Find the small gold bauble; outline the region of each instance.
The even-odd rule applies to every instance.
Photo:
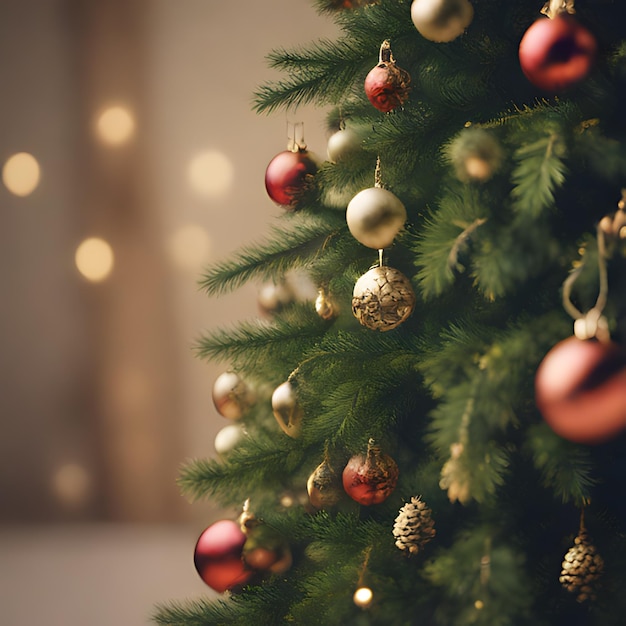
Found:
[[[324,289],[318,289],[318,295],[315,302],[315,308],[318,315],[325,320],[329,320],[336,316],[337,312],[337,308],[335,303],[331,297],[326,293]]]
[[[378,250],[388,247],[392,244],[396,236],[403,227],[407,217],[405,206],[393,193],[381,187],[372,187],[363,190],[356,194],[348,204],[346,212],[346,220],[351,233],[357,241],[368,247]]]
[[[212,398],[218,413],[224,417],[231,419],[240,419],[249,409],[256,400],[256,395],[242,379],[235,372],[225,372],[215,380],[212,391]]]
[[[280,385],[274,390],[271,401],[273,413],[277,422],[283,431],[288,435],[295,438],[299,435],[302,418],[302,411],[298,403],[295,391],[293,386],[288,380]]]
[[[361,324],[370,329],[384,332],[395,328],[405,321],[412,313],[416,302],[416,298],[410,282],[399,270],[386,266],[380,266],[372,269],[359,278],[354,287],[352,302],[352,310],[354,315]]]
[[[339,476],[336,474],[328,461],[324,459],[311,474],[307,481],[307,491],[310,503],[317,509],[325,509],[333,506],[338,503],[344,493]]]

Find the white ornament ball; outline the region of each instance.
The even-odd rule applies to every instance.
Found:
[[[411,18],[416,28],[426,39],[436,42],[450,42],[462,34],[472,21],[474,13],[473,7],[468,0],[414,0],[411,6]]]
[[[328,139],[327,148],[327,153],[329,161],[335,163],[348,160],[361,150],[361,140],[359,136],[353,129],[347,127],[337,131]]]
[[[368,247],[378,250],[390,246],[406,222],[407,214],[404,204],[391,191],[378,187],[373,187],[361,191],[354,196],[347,206],[346,219],[349,230],[356,240]]]
[[[239,444],[246,433],[242,424],[237,423],[228,425],[221,429],[217,434],[214,441],[214,447],[217,453],[222,456],[225,455],[232,450]]]

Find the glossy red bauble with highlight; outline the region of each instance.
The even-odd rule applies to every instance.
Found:
[[[265,175],[265,184],[268,195],[276,203],[288,209],[294,209],[302,195],[312,183],[312,178],[318,169],[316,159],[305,149],[300,149],[296,151],[288,150],[279,153],[272,159],[267,167]]]
[[[244,545],[247,537],[237,522],[229,520],[221,520],[216,522],[203,531],[196,544],[194,555],[194,564],[201,578],[209,587],[221,593],[244,584],[254,575],[253,571],[247,567],[242,557]]]
[[[551,92],[558,92],[568,89],[586,77],[591,69],[596,58],[597,44],[595,37],[573,17],[566,13],[561,13],[552,18],[543,17],[534,22],[523,36],[519,46],[519,57],[521,69],[530,82],[541,89]]]
[[[535,394],[536,404],[547,424],[559,435],[565,439],[578,443],[597,444],[610,440],[626,429],[626,351],[613,342],[601,342],[594,339],[582,340],[573,336],[560,342],[549,351],[538,368],[535,379]]]

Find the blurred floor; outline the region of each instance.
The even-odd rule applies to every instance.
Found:
[[[135,626],[150,624],[150,614],[155,604],[213,593],[199,579],[193,566],[194,530],[185,526],[106,525],[63,526],[40,526],[0,529],[0,550],[2,565],[0,569],[0,608],[3,626]]]

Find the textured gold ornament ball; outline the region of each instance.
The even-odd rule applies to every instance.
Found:
[[[389,247],[406,222],[407,214],[405,206],[395,194],[380,187],[373,187],[362,190],[353,197],[347,206],[346,219],[349,230],[355,239],[364,245],[377,250]]]
[[[414,310],[416,299],[412,286],[407,277],[398,270],[387,266],[379,266],[370,270],[358,279],[354,288],[352,302],[352,310],[354,315],[361,324],[370,329],[384,332],[395,328],[404,322]]]

